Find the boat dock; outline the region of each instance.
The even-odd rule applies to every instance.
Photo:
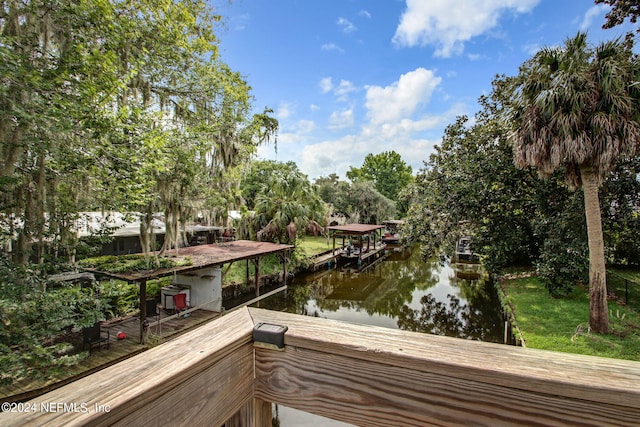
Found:
[[[327,266],[330,268],[336,264],[340,258],[340,253],[335,254],[333,250],[329,250],[316,255],[313,260],[313,263],[310,268],[314,271],[318,270],[320,267]]]

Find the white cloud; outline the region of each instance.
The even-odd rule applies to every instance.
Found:
[[[527,43],[529,44],[525,44],[522,48],[523,51],[531,56],[533,56],[538,52],[539,52],[541,48],[540,44],[536,43]]]
[[[321,46],[321,50],[326,51],[336,51],[340,53],[344,53],[345,52],[344,49],[343,49],[334,43],[326,43]]]
[[[318,84],[322,93],[327,93],[332,91],[338,101],[344,102],[349,100],[348,95],[352,92],[356,91],[357,89],[353,84],[353,83],[347,80],[341,80],[339,84],[335,86],[331,77],[322,78]]]
[[[419,105],[428,103],[433,92],[443,79],[436,77],[433,71],[420,68],[415,70],[401,75],[398,81],[387,87],[373,86],[367,86],[366,103],[368,110],[368,115],[372,124],[377,124],[385,122],[396,122],[403,118],[408,118],[414,113]]]
[[[278,150],[276,154],[273,147],[259,147],[258,155],[281,161],[293,160],[311,180],[334,172],[344,179],[350,166],[360,166],[367,154],[393,150],[399,153],[407,164],[417,171],[441,141],[442,129],[459,115],[469,113],[467,105],[455,104],[443,112],[440,105],[429,106],[431,98],[443,80],[432,70],[418,68],[402,75],[394,82],[386,86],[366,86],[365,104],[368,121],[361,126],[356,120],[356,98],[351,99],[349,107],[336,109],[327,119],[327,126],[323,129],[310,119],[282,125],[281,132],[278,137]],[[327,77],[321,80],[326,88],[338,98],[360,89],[347,80],[337,81],[333,78]]]
[[[371,13],[364,9],[359,11],[358,15],[362,17],[369,18],[370,20],[371,16]]]
[[[414,172],[421,168],[434,150],[434,146],[440,143],[441,130],[447,123],[451,123],[455,117],[464,114],[468,114],[467,106],[463,104],[455,104],[448,110],[438,115],[424,115],[415,120],[406,118],[395,122],[389,122],[374,124],[370,123],[363,127],[359,133],[348,134],[332,140],[325,140],[300,147],[297,155],[291,158],[296,160],[301,170],[312,179],[334,173],[345,179],[346,173],[350,166],[361,166],[367,154],[393,150],[399,153],[404,161],[413,168]]]
[[[315,122],[311,120],[306,120],[302,119],[304,120],[299,120],[295,125],[293,129],[299,133],[302,134],[307,134],[313,131],[316,127]]]
[[[342,17],[339,17],[336,23],[341,28],[344,33],[348,34],[356,31],[357,29],[354,24],[347,19]]]
[[[483,59],[488,59],[488,57],[486,55],[482,54],[473,54],[469,53],[468,55],[467,53],[467,58],[471,61],[477,61]]]
[[[354,120],[353,110],[349,109],[350,110],[337,111],[333,112],[329,118],[329,123],[328,128],[332,130],[336,130],[343,129],[353,126]]]
[[[332,78],[330,77],[325,77],[320,80],[319,84],[320,90],[321,88],[322,93],[326,93],[332,90],[333,88]]]
[[[509,11],[520,14],[530,12],[541,0],[458,0],[454,2],[447,0],[406,0],[407,7],[402,16],[392,41],[396,45],[409,47],[431,45],[436,46],[435,56],[448,57],[461,54],[464,49],[464,42],[483,34],[496,27],[502,13]]]
[[[328,140],[318,143],[305,146],[301,153],[299,166],[302,172],[308,175],[310,179],[314,179],[320,176],[327,176],[332,173],[336,173],[344,180],[346,176],[346,172],[350,166],[355,166],[360,165],[371,147],[366,144],[356,135],[347,135],[335,140]]]
[[[276,112],[276,117],[279,119],[285,119],[289,117],[293,114],[293,110],[292,112],[293,107],[292,105],[288,103],[282,102],[278,107],[277,111]]]
[[[238,15],[232,16],[230,20],[230,27],[237,31],[241,31],[245,30],[248,24],[250,23],[251,19],[250,15],[245,13],[245,14]]]
[[[339,85],[335,88],[334,93],[336,96],[338,101],[348,101],[348,94],[356,90],[356,87],[349,81],[345,80],[341,80]]]
[[[423,165],[423,161],[427,160],[434,151],[434,146],[441,143],[441,138],[430,139],[424,138],[402,138],[392,141],[376,141],[375,146],[370,139],[365,138],[361,135],[347,135],[334,140],[326,140],[319,143],[305,146],[300,153],[298,165],[303,173],[307,174],[312,180],[320,176],[327,176],[332,173],[336,173],[342,179],[346,179],[346,173],[352,166],[357,167],[361,166],[367,154],[378,154],[384,151],[396,151],[408,165],[410,165],[416,173]]]
[[[309,140],[309,136],[316,128],[315,122],[308,120],[300,120],[290,125],[283,124],[283,129],[278,133],[277,148],[277,153],[274,144],[260,145],[257,150],[257,154],[258,158],[286,161],[292,160],[296,162],[300,155],[300,147]]]
[[[599,4],[601,5],[596,5],[587,10],[584,17],[582,22],[580,25],[580,30],[585,31],[590,28],[592,23],[595,18],[603,17],[607,12],[611,10],[611,8],[609,5]],[[604,23],[604,18],[600,20]]]

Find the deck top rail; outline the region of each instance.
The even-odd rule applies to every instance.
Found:
[[[401,425],[634,425],[640,420],[640,362],[559,353],[408,332],[244,307],[137,356],[28,402],[35,410],[0,413],[0,425],[137,425],[142,422],[146,425],[271,425],[269,410],[271,402],[357,425],[376,426]],[[262,322],[287,326],[284,351],[253,347],[252,336],[254,325]],[[44,405],[49,403],[70,405],[57,412]],[[80,405],[79,410],[71,411],[73,404]]]

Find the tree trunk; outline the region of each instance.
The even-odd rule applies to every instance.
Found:
[[[591,166],[581,166],[580,170],[583,186],[588,237],[589,253],[589,280],[590,302],[589,325],[594,332],[601,333],[609,333],[609,328],[605,262],[604,253],[604,246],[598,190],[598,180]]]

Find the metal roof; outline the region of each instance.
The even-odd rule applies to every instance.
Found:
[[[142,281],[200,269],[242,260],[254,258],[264,255],[286,251],[294,246],[290,245],[278,244],[267,242],[260,242],[245,240],[238,240],[233,242],[214,244],[202,245],[179,248],[176,256],[173,249],[164,256],[178,261],[190,257],[192,261],[192,265],[150,270],[116,273],[105,272],[94,269],[85,269],[89,271],[129,281]]]
[[[384,225],[356,224],[346,224],[348,225],[329,226],[328,229],[343,234],[354,234],[361,235],[370,233],[376,230],[381,229],[385,227]]]

